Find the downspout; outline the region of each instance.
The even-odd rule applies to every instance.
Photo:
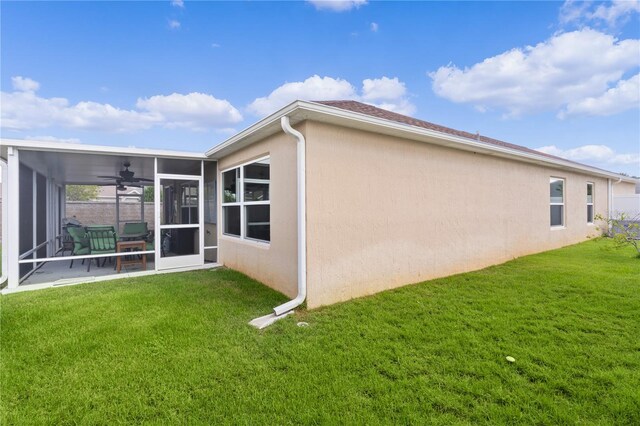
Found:
[[[285,303],[274,308],[275,315],[279,316],[290,311],[299,306],[305,301],[307,289],[306,282],[306,176],[306,162],[305,158],[306,144],[304,136],[290,125],[290,121],[288,116],[281,117],[281,127],[286,134],[297,138],[297,248],[298,256],[297,261],[298,277],[297,281],[298,283],[297,296],[293,299]]]
[[[274,308],[273,313],[253,319],[249,324],[257,328],[262,329],[268,326],[292,313],[295,308],[299,306],[305,301],[307,292],[306,277],[306,168],[306,163],[305,158],[306,144],[304,136],[298,131],[291,127],[289,117],[284,115],[281,119],[281,126],[285,134],[292,136],[297,139],[297,251],[298,255],[297,260],[297,296],[293,299],[285,303]]]

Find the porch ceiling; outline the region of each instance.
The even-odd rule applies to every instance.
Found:
[[[119,171],[124,169],[123,164],[126,161],[130,162],[130,170],[134,172],[136,178],[154,179],[154,158],[150,157],[104,154],[96,154],[42,151],[20,150],[20,162],[44,175],[53,178],[58,184],[115,184],[113,180],[99,178],[96,176],[117,176]],[[168,159],[158,158],[160,172],[167,161],[171,161],[171,172],[183,174],[200,174],[200,168],[199,161],[178,159]],[[153,185],[149,181],[147,185]]]

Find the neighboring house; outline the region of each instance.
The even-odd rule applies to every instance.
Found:
[[[139,197],[142,192],[142,188],[134,187],[126,187],[126,189],[117,192],[120,197],[120,202],[132,202],[139,203],[140,199]],[[106,202],[115,202],[116,197],[116,185],[107,185],[105,186],[100,186],[98,190],[97,201]]]
[[[595,214],[608,215],[614,195],[634,194],[636,183],[634,179],[479,135],[450,129],[353,101],[317,102],[296,101],[203,154],[4,140],[0,156],[9,160],[9,198],[18,196],[23,185],[51,184],[52,195],[58,183],[93,183],[92,176],[116,173],[122,160],[130,161],[132,171],[155,179],[156,236],[154,273],[165,269],[206,267],[206,252],[216,250],[212,266],[224,265],[241,271],[296,299],[274,310],[278,314],[286,313],[306,299],[309,309],[437,277],[478,269],[517,257],[580,242],[597,233],[594,223]],[[21,246],[9,255],[9,289],[17,289],[21,274],[15,270],[19,257],[35,247],[32,228],[23,236],[14,224],[24,215],[16,206],[9,213],[11,246]],[[82,170],[52,174],[40,165],[77,160],[82,157]],[[161,252],[161,233],[170,231],[173,242],[185,240],[183,250],[166,257]],[[34,197],[27,192],[19,207],[30,217]],[[56,232],[49,230],[48,238],[43,230],[35,243],[50,242]],[[20,264],[39,264],[32,255]],[[56,217],[48,217],[51,229],[56,228]],[[52,196],[51,212],[58,208]],[[165,199],[161,210],[159,194]]]

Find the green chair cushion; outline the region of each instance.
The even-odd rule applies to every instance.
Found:
[[[83,247],[79,248],[75,248],[73,253],[76,255],[86,255],[91,254],[91,251],[89,247]]]
[[[73,241],[74,245],[74,254],[80,254],[80,251],[88,250],[90,246],[89,239],[85,229],[81,227],[68,227],[67,230]]]
[[[92,254],[97,254],[116,253],[116,248],[117,236],[114,227],[110,226],[105,227],[87,227],[87,232],[89,239]]]
[[[125,223],[122,235],[125,236],[128,234],[145,234],[148,232],[147,223],[145,222],[137,222],[135,223]]]

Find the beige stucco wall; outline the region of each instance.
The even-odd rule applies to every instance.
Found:
[[[295,296],[297,288],[297,240],[296,187],[296,141],[283,133],[279,133],[220,160],[218,166],[218,182],[221,182],[221,171],[242,163],[268,155],[270,156],[271,240],[269,245],[248,241],[243,241],[234,237],[219,234],[219,259],[224,265],[242,272],[291,297]],[[295,127],[304,133],[304,124]],[[218,217],[222,219],[222,213],[220,209]]]
[[[307,146],[308,306],[312,308],[424,280],[477,269],[500,263],[519,256],[551,249],[582,241],[596,233],[594,226],[586,224],[586,182],[595,182],[596,212],[606,214],[608,193],[605,179],[468,152],[308,121],[306,125]],[[551,230],[549,222],[549,176],[566,178],[566,228]]]

